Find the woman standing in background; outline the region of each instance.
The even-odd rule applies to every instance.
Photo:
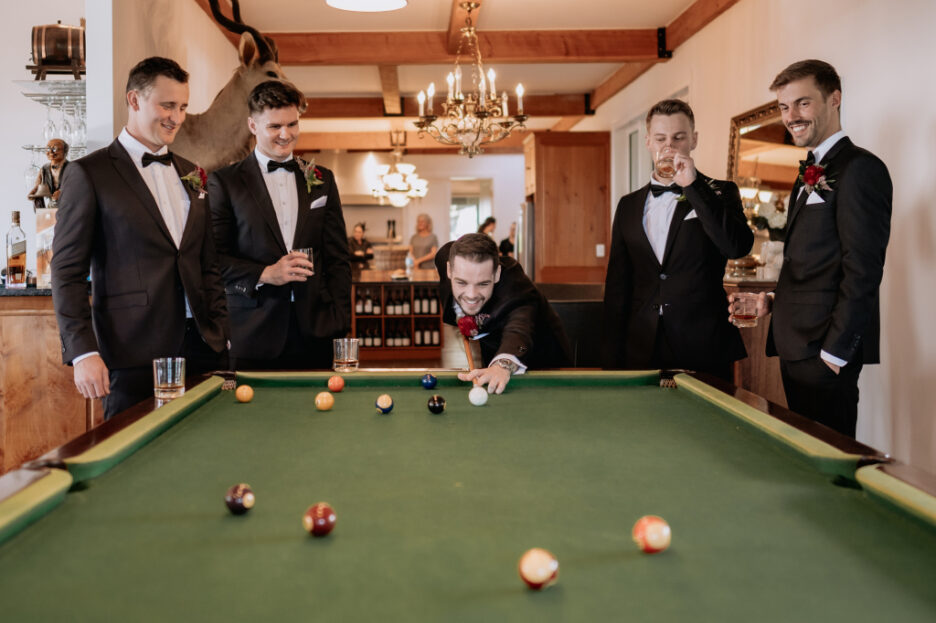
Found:
[[[413,258],[416,268],[423,269],[431,269],[435,267],[433,260],[437,251],[439,246],[437,237],[432,232],[432,220],[428,214],[418,214],[416,226],[417,232],[411,238],[408,253],[409,257]]]

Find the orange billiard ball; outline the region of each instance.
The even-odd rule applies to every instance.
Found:
[[[669,546],[671,542],[671,530],[669,524],[659,516],[649,515],[640,518],[635,524],[632,531],[632,538],[644,553],[657,553],[666,550]]]
[[[328,380],[327,386],[330,391],[336,393],[341,392],[345,385],[344,378],[338,375],[332,375]]]
[[[323,411],[331,410],[334,404],[334,396],[328,392],[319,392],[315,398],[315,405],[318,410]]]
[[[532,548],[523,554],[518,563],[518,570],[521,578],[532,590],[539,590],[550,585],[558,579],[559,567],[558,561],[552,553],[542,548]]]
[[[237,387],[235,392],[235,396],[238,402],[244,403],[248,403],[252,400],[254,396],[254,392],[252,388],[248,385],[243,384]]]

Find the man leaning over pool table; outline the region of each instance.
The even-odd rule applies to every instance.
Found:
[[[456,326],[467,321],[472,328],[472,339],[480,343],[484,367],[458,374],[459,379],[475,381],[487,387],[489,393],[502,393],[512,374],[522,374],[529,368],[555,368],[570,365],[571,359],[568,341],[558,316],[513,258],[499,255],[497,245],[489,236],[482,234],[467,234],[445,245],[436,254],[435,261],[440,277],[439,297],[442,305],[444,323]]]

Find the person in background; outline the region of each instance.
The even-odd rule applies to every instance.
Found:
[[[428,214],[420,214],[417,218],[416,228],[417,232],[411,237],[408,252],[409,257],[413,259],[415,267],[419,269],[431,269],[435,267],[433,260],[439,247],[438,239],[432,232],[432,220]]]
[[[493,216],[488,216],[481,224],[478,229],[478,233],[485,234],[493,238],[493,233],[496,227],[496,220]]]
[[[67,157],[69,147],[67,143],[61,139],[51,139],[47,144],[46,155],[49,162],[41,167],[34,186],[28,194],[28,198],[34,202],[36,208],[45,208],[44,197],[50,197],[51,203],[57,203],[60,197],[62,176],[68,164]]]
[[[366,225],[363,221],[354,225],[352,236],[348,239],[349,251],[351,255],[352,268],[358,270],[369,268],[369,262],[374,256],[372,249],[372,245],[365,237]]]
[[[508,237],[500,241],[499,249],[501,256],[515,258],[516,228],[516,222],[512,222],[510,226]]]

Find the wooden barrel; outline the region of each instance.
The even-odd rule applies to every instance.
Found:
[[[70,65],[73,59],[77,61],[79,65],[84,66],[86,50],[85,45],[85,28],[80,26],[72,26],[59,24],[36,26],[32,27],[32,57],[35,65]]]

